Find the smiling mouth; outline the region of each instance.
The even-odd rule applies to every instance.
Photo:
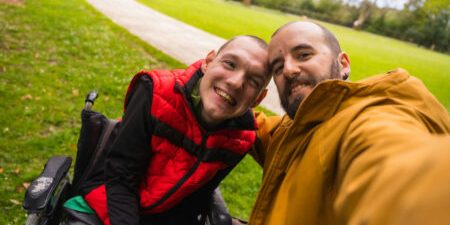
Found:
[[[214,89],[217,95],[218,95],[226,102],[232,106],[235,106],[237,103],[235,99],[227,93],[221,89],[215,87]]]
[[[291,95],[298,92],[302,89],[304,88],[311,87],[312,85],[308,83],[294,83],[296,84],[291,84],[290,87],[290,92],[289,94]]]

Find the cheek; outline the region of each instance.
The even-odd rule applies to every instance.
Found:
[[[333,63],[327,60],[317,60],[313,62],[312,61],[309,67],[311,69],[309,70],[314,70],[315,73],[320,75],[327,74],[329,71],[329,69],[332,64]]]
[[[210,85],[210,81],[209,79],[204,77],[201,81],[199,87],[199,94],[202,99],[206,98],[207,96],[207,95],[209,88],[208,88]]]
[[[283,79],[282,75],[280,75],[278,76],[273,78],[278,91],[281,92],[283,89],[284,91],[285,82],[284,77]]]
[[[247,91],[246,96],[250,96],[243,101],[248,102],[246,103],[251,104],[255,101],[257,96],[258,96],[259,92],[259,90],[257,89],[250,88],[248,92]]]

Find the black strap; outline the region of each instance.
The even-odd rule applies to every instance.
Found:
[[[202,161],[205,162],[209,162],[220,161],[230,166],[234,165],[240,161],[243,156],[239,154],[225,149],[217,148],[212,149],[210,148],[203,148],[192,140],[187,137],[183,134],[169,125],[163,122],[152,116],[153,123],[154,127],[153,131],[153,135],[161,137],[167,139],[171,143],[188,151],[189,153],[194,155]]]

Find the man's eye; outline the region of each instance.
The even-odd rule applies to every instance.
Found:
[[[226,60],[224,61],[223,62],[224,66],[229,69],[234,69],[236,67],[234,62]]]
[[[277,75],[281,74],[281,73],[283,69],[283,65],[278,65],[277,67],[276,65],[272,71],[272,73],[274,76]]]
[[[252,86],[254,88],[259,88],[260,87],[260,83],[255,79],[251,79],[249,80],[250,86]]]
[[[304,53],[299,53],[297,56],[298,59],[301,60],[306,60],[310,58],[312,54],[308,52],[302,52]]]

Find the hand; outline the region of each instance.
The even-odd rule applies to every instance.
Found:
[[[232,225],[244,225],[248,224],[248,222],[241,220],[237,218],[232,218]]]

